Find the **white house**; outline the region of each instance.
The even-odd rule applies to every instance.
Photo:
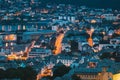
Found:
[[[103,17],[107,20],[117,20],[117,16],[113,15],[115,14],[111,14],[107,13],[109,14],[103,14],[102,17]]]
[[[63,55],[59,55],[57,59],[57,63],[61,62],[62,63],[67,66],[69,66],[75,61],[72,57]]]
[[[29,58],[40,57],[44,57],[52,55],[52,51],[49,49],[37,48],[32,48],[31,52],[29,54]]]
[[[71,50],[71,46],[68,42],[64,42],[63,40],[62,45],[62,51],[70,52]]]

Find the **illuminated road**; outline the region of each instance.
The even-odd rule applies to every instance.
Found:
[[[93,46],[93,42],[92,35],[94,31],[94,29],[92,27],[89,31],[88,29],[87,32],[90,36],[88,39],[88,44],[92,47]]]
[[[19,55],[16,54],[11,54],[7,56],[7,60],[20,60],[18,59],[23,60],[27,60],[29,56],[28,56],[32,48],[33,48],[36,41],[34,41],[31,43],[32,44],[28,46],[24,52],[21,52],[22,55],[17,56]]]
[[[90,37],[88,40],[89,45],[92,47],[93,45],[93,39]]]
[[[44,67],[41,71],[37,76],[37,79],[35,80],[39,80],[43,77],[49,76],[53,76],[53,72],[52,69],[48,68],[49,67]]]
[[[53,50],[53,53],[56,55],[60,53],[61,53],[62,43],[63,37],[64,39],[64,34],[62,33],[58,35],[56,39],[55,46],[55,50]]]

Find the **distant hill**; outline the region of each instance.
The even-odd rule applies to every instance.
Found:
[[[120,0],[40,0],[43,1],[45,3],[53,3],[62,4],[60,3],[68,4],[81,5],[85,5],[89,7],[102,8],[107,8],[120,9]]]

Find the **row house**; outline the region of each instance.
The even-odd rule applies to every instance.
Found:
[[[52,55],[52,51],[49,49],[37,48],[32,48],[31,52],[29,54],[29,58],[39,57],[43,57],[41,58]]]

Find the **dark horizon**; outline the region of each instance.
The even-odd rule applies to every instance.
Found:
[[[116,9],[120,9],[120,4],[119,6],[120,0],[43,0],[45,1],[41,0],[42,1],[44,2],[42,3],[50,3],[54,4],[52,3],[59,4],[68,4],[79,5],[83,5],[94,8],[109,8]]]

